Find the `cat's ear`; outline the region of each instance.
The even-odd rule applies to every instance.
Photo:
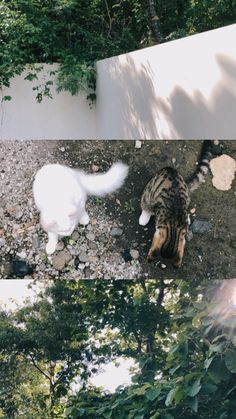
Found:
[[[157,253],[159,253],[166,239],[166,229],[162,229],[157,229],[153,237],[152,244],[150,248],[148,253],[147,260],[149,261],[154,259]]]

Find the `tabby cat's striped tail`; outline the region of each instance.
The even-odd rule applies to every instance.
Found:
[[[205,140],[203,143],[200,156],[198,161],[198,165],[197,168],[193,174],[188,178],[186,182],[190,191],[191,192],[197,189],[200,185],[200,184],[204,182],[209,169],[210,161],[215,156],[220,154],[219,151],[219,141],[217,140]]]

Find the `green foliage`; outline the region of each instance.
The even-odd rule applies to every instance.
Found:
[[[235,306],[231,305],[220,287],[219,297],[202,283],[197,285],[191,281],[160,281],[156,280],[128,281],[98,281],[58,281],[50,285],[38,297],[38,301],[11,314],[2,312],[0,318],[0,412],[7,418],[74,418],[133,418],[154,419],[158,418],[215,419],[234,419],[236,410],[235,385],[236,370],[235,325]],[[127,387],[120,387],[112,394],[93,387],[89,383],[89,377],[97,371],[100,365],[117,359],[117,357],[131,357],[137,364],[132,373],[132,384]],[[72,390],[75,377],[81,388]]]
[[[57,87],[59,91],[68,90],[73,95],[84,90],[91,101],[95,100],[95,84],[96,80],[95,65],[97,60],[124,53],[153,44],[150,19],[148,11],[148,3],[141,0],[109,0],[105,1],[97,0],[52,0],[48,1],[32,0],[0,0],[0,86],[9,87],[11,78],[22,73],[28,64],[36,68],[32,71],[29,67],[26,79],[33,82],[41,70],[37,63],[48,63],[59,62],[59,69],[57,75]],[[162,1],[156,0],[155,5],[160,25],[163,42],[235,22],[235,1],[229,0],[212,0],[196,1],[188,0]],[[50,88],[52,80],[50,78],[42,84],[35,87],[38,103],[45,97],[51,98]],[[5,100],[9,100],[9,96],[5,96]]]

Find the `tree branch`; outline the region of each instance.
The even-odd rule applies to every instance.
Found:
[[[110,36],[112,25],[112,20],[110,12],[108,5],[107,0],[104,0],[108,16],[109,20],[109,27],[108,36]]]
[[[34,366],[40,373],[44,375],[45,379],[46,377],[51,383],[51,379],[50,376],[47,375],[36,363],[34,359],[32,354],[29,354],[29,355]]]

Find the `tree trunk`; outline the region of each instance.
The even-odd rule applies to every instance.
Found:
[[[156,9],[154,0],[147,0],[148,9],[149,13],[150,24],[152,33],[153,41],[154,39],[155,44],[157,44],[161,43],[162,39],[162,37],[159,26],[159,18],[156,12]]]

